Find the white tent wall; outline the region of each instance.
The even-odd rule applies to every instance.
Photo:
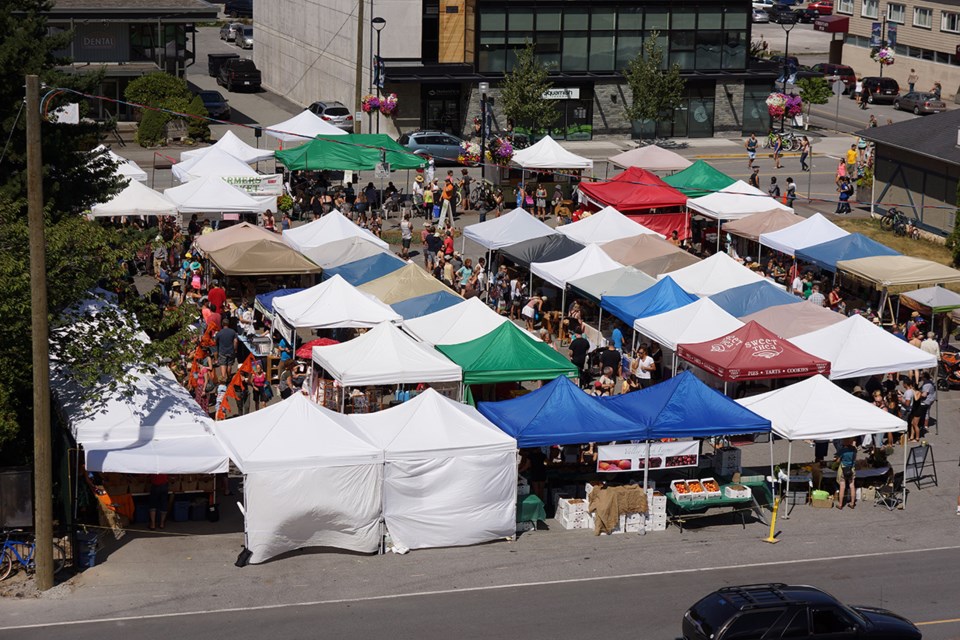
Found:
[[[512,536],[515,532],[517,470],[515,450],[478,455],[410,460],[387,461],[384,485],[384,519],[395,546],[413,549],[470,545]]]
[[[371,554],[379,548],[382,534],[380,520],[382,495],[383,465],[377,463],[332,467],[297,468],[253,471],[246,475],[244,484],[246,523],[246,547],[251,552],[250,563],[261,563],[283,553],[307,547],[332,547]]]

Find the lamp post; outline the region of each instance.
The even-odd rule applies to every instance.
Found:
[[[379,100],[381,94],[381,87],[383,83],[381,57],[381,32],[386,25],[386,20],[381,17],[376,17],[372,19],[371,24],[376,32],[376,44],[377,48],[375,68],[376,68],[376,94]],[[376,132],[380,134],[380,114],[378,111],[377,118],[377,123]]]
[[[487,94],[489,90],[489,82],[480,82],[478,86],[481,96],[481,139],[480,143],[481,151],[480,157],[481,165],[481,184],[485,174],[485,156],[487,136]]]
[[[789,18],[787,18],[787,22],[782,22],[783,18],[781,17],[778,22],[785,33],[785,47],[783,67],[783,73],[782,92],[786,97],[787,93],[787,82],[789,74],[789,36],[790,32],[796,25],[796,15],[791,13]],[[781,116],[781,120],[780,133],[783,133],[785,128],[785,120],[786,108]]]

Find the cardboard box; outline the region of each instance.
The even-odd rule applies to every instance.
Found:
[[[626,525],[637,524],[642,524],[645,520],[645,514],[637,513],[629,513],[622,516]]]
[[[648,518],[645,524],[645,531],[666,531],[667,521],[665,514],[663,517],[654,517]]]
[[[563,513],[566,514],[586,514],[588,504],[585,500],[577,498],[562,498],[558,501],[557,508],[557,514]]]
[[[858,499],[867,502],[874,502],[876,498],[876,489],[873,487],[865,487],[858,489],[860,495]]]
[[[586,529],[591,528],[591,522],[589,518],[584,517],[569,517],[566,515],[559,515],[556,519],[562,528],[569,530],[576,529]]]
[[[626,524],[624,529],[625,533],[639,533],[645,531],[645,523],[630,523]]]
[[[834,503],[833,499],[815,499],[811,501],[811,505],[815,508],[825,508],[829,509],[834,507]]]
[[[735,473],[740,471],[741,465],[741,450],[736,447],[727,447],[714,452],[714,460],[713,469],[716,474],[726,477],[730,477]]]
[[[619,516],[619,522],[617,527],[613,529],[610,535],[614,535],[621,534],[625,533],[626,524],[624,515]],[[600,535],[606,535],[608,534],[602,533]]]

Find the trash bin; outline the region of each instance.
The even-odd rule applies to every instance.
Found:
[[[176,522],[184,522],[189,520],[189,516],[190,502],[185,500],[175,500],[173,507],[173,520]]]
[[[76,562],[78,566],[89,568],[96,566],[97,562],[97,553],[99,533],[80,531],[76,533]]]

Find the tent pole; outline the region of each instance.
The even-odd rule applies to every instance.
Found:
[[[598,334],[602,335],[602,306],[599,307],[598,328]],[[599,305],[602,305],[602,293],[599,301]],[[635,343],[635,337],[634,340]]]
[[[908,444],[906,438],[907,431],[904,431],[903,458],[903,471],[902,494],[902,502],[903,508],[905,508],[906,496],[906,474],[905,474],[907,462],[907,454]]]
[[[566,287],[565,285],[562,291],[560,313],[561,321],[566,312]]]
[[[346,387],[342,385],[341,386],[341,407],[340,412],[342,415],[345,411],[345,402],[346,390],[345,392]]]
[[[646,442],[645,453],[644,476],[644,481],[643,486],[645,492],[648,488],[649,469],[650,451],[650,442],[648,439]]]
[[[790,467],[792,455],[792,439],[788,443],[788,453],[786,471],[786,488],[785,493],[789,499],[790,483]],[[783,519],[790,519],[790,505],[788,504],[784,512]]]
[[[723,392],[726,397],[728,394],[728,383],[725,379],[724,381],[724,388]]]
[[[773,446],[774,436],[772,429],[769,436],[770,462],[771,474],[770,478],[771,484],[771,494],[774,505],[776,502],[776,479],[774,465],[774,444]],[[771,509],[774,507],[771,504]]]

